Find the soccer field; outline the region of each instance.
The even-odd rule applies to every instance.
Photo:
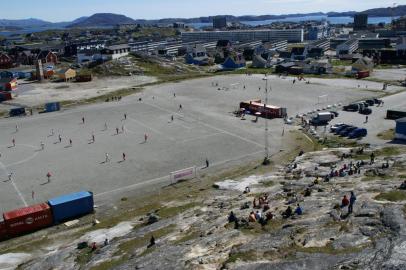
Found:
[[[256,124],[248,117],[245,121],[235,117],[232,112],[238,108],[239,102],[252,99],[264,99],[265,83],[262,76],[229,75],[147,87],[144,92],[123,98],[121,101],[90,105],[64,111],[21,118],[0,119],[0,211],[5,211],[38,202],[42,202],[59,195],[80,190],[89,190],[95,193],[96,204],[102,204],[105,199],[117,197],[120,192],[135,189],[142,189],[144,183],[150,183],[148,189],[159,183],[168,183],[171,172],[195,166],[200,170],[205,164],[206,157],[210,162],[210,167],[245,158],[258,159],[262,158],[264,153],[264,120],[260,119]],[[290,117],[328,104],[343,103],[376,95],[375,92],[356,89],[357,81],[343,80],[315,81],[310,84],[299,82],[292,84],[292,78],[280,78],[272,76],[269,82],[271,86],[270,97],[270,104],[287,108]],[[280,139],[284,123],[282,119],[269,120],[270,132],[269,137],[271,153],[277,153],[283,147]],[[382,88],[380,84],[370,83],[369,90]],[[46,175],[49,171],[52,175],[48,183]],[[320,105],[317,97],[325,96]],[[126,156],[126,161],[121,157],[124,152]],[[8,178],[9,173],[13,174],[9,182]],[[144,138],[145,134],[149,135],[146,142]],[[106,152],[110,160],[106,162]],[[12,146],[13,137],[16,145]],[[91,142],[93,133],[95,141]],[[40,148],[44,142],[44,150]],[[84,116],[85,124],[81,123]]]

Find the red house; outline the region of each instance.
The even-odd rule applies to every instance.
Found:
[[[58,58],[56,54],[49,50],[45,50],[40,52],[37,57],[37,60],[41,60],[41,61],[43,64],[48,63],[52,63],[56,65],[58,61]]]
[[[8,55],[4,53],[0,53],[0,68],[3,69],[7,69],[13,67],[13,59]]]

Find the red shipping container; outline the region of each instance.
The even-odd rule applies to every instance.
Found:
[[[21,234],[31,232],[52,225],[53,221],[52,213],[50,208],[47,203],[42,203],[36,205],[30,206],[4,213],[3,218],[7,228],[8,233],[12,236],[16,236]]]
[[[11,100],[12,98],[12,96],[10,92],[6,92],[0,91],[0,95],[3,95],[5,101],[6,100]]]
[[[0,223],[0,241],[4,240],[8,238],[7,229],[5,224],[2,220]]]

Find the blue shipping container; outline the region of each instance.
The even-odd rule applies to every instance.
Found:
[[[26,113],[25,108],[21,107],[19,108],[14,108],[9,111],[9,116],[11,117],[25,115]]]
[[[88,214],[93,212],[94,208],[93,193],[88,191],[80,191],[82,192],[73,193],[54,198],[48,201],[48,204],[50,205],[53,215],[55,225],[56,224],[78,217]]]
[[[60,103],[58,102],[51,102],[53,103],[49,103],[45,104],[45,110],[46,112],[50,112],[59,111],[60,109]]]

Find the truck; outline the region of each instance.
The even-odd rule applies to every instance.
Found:
[[[313,116],[313,117],[310,121],[311,124],[314,125],[326,125],[334,118],[334,114],[333,114],[330,112],[320,112]]]

